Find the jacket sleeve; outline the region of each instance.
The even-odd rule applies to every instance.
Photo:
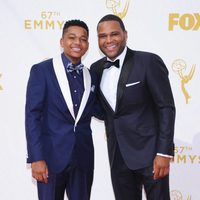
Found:
[[[41,139],[42,129],[42,125],[44,109],[45,93],[45,78],[39,65],[34,65],[31,69],[29,78],[27,86],[26,98],[25,113],[25,127],[27,143],[27,147],[28,155],[27,162],[29,163],[40,160],[43,160],[42,143]]]
[[[156,106],[156,108],[158,112],[158,117],[159,121],[158,122],[159,130],[157,144],[157,153],[159,153],[167,155],[174,155],[174,144],[173,140],[174,136],[175,111],[175,106],[172,92],[168,76],[168,71],[164,63],[160,57],[156,55],[153,54],[151,58],[148,63],[146,71],[147,71],[147,83],[152,97]]]

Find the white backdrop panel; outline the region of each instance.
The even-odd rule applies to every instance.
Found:
[[[24,115],[25,93],[27,81],[30,69],[33,64],[41,61],[52,56],[61,51],[59,43],[61,35],[61,29],[64,21],[71,19],[80,19],[84,21],[88,24],[90,31],[90,48],[83,60],[84,64],[89,67],[93,62],[102,56],[98,48],[97,40],[96,25],[100,18],[106,14],[115,12],[107,6],[108,0],[84,0],[86,1],[78,0],[69,1],[63,0],[46,0],[30,1],[20,0],[16,1],[12,0],[0,1],[1,5],[0,20],[1,27],[0,36],[1,51],[0,68],[0,132],[1,136],[0,145],[0,156],[1,160],[0,169],[0,175],[1,179],[0,188],[0,199],[7,200],[33,200],[37,199],[37,195],[35,183],[31,177],[31,171],[26,165],[26,146],[24,126]],[[199,169],[200,159],[200,131],[199,120],[200,100],[200,93],[198,88],[200,84],[200,77],[199,67],[200,63],[199,56],[200,48],[199,44],[200,20],[200,1],[192,0],[175,1],[165,0],[156,0],[152,1],[140,0],[130,0],[129,7],[123,19],[128,32],[128,46],[134,49],[153,52],[159,54],[163,59],[168,67],[170,79],[177,109],[175,132],[175,159],[172,165],[170,179],[172,200],[199,200],[198,184],[200,177]],[[111,184],[104,127],[103,123],[93,118],[92,124],[95,152],[95,174],[92,192],[91,200],[100,200],[105,199],[114,200]],[[116,6],[116,12],[122,15],[127,0],[110,0],[114,3],[122,3]],[[181,63],[185,63],[183,69],[177,62],[177,58]],[[187,93],[190,97],[186,103],[186,99]],[[173,63],[177,63],[176,67]],[[194,73],[192,77],[192,69]]]

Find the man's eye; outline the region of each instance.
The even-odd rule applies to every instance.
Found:
[[[88,40],[85,38],[81,38],[81,42],[82,41],[86,42]]]
[[[103,39],[101,38],[106,38],[106,35],[99,35],[98,38]]]
[[[112,33],[112,36],[118,36],[120,34],[116,33]]]

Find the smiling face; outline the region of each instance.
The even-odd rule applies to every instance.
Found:
[[[89,45],[88,40],[88,36],[87,31],[83,28],[79,26],[71,26],[67,28],[64,33],[63,36],[60,41],[61,47],[63,47],[64,53],[67,58],[74,64],[76,64],[79,62],[80,62],[82,56],[87,52]]]
[[[122,30],[122,29],[120,26],[119,22],[112,20],[110,21],[104,21],[99,23],[97,28],[98,36],[98,41],[100,50],[109,58],[112,60],[113,60],[122,53],[126,45],[127,37],[127,32]]]

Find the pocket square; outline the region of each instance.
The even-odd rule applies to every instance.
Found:
[[[91,88],[91,92],[94,92],[95,88],[95,85],[92,85]]]
[[[131,83],[125,85],[127,86],[125,87],[129,87],[140,83],[140,81],[138,81],[136,82]]]

